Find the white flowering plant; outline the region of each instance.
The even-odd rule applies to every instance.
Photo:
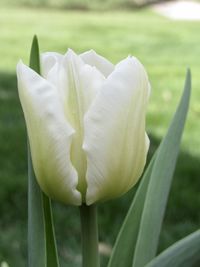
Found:
[[[114,66],[111,62],[91,50],[79,55],[69,49],[65,55],[53,52],[40,54],[36,35],[32,44],[29,67],[20,61],[17,66],[18,90],[27,128],[28,140],[28,267],[60,267],[59,263],[51,205],[51,199],[70,205],[79,206],[80,212],[82,239],[82,267],[99,267],[97,212],[98,203],[121,196],[134,186],[142,175],[141,181],[116,240],[107,267],[176,267],[180,266],[191,267],[200,261],[200,230],[196,231],[157,255],[158,242],[169,191],[173,175],[189,104],[191,85],[190,71],[188,69],[183,94],[173,119],[166,134],[142,176],[149,147],[149,139],[145,130],[145,114],[150,92],[150,85],[146,71],[140,62],[134,57],[130,56]]]

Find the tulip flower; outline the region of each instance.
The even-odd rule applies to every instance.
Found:
[[[150,89],[148,78],[145,70],[141,63],[134,57],[130,56],[115,65],[93,51],[89,51],[79,55],[69,49],[65,55],[51,52],[41,54],[41,76],[20,61],[17,66],[18,89],[26,123],[30,145],[34,171],[38,182],[42,190],[50,197],[66,204],[80,205],[84,202],[88,205],[120,196],[126,192],[137,182],[143,171],[149,146],[149,140],[145,130],[145,115]]]

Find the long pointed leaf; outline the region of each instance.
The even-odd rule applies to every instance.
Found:
[[[157,156],[158,152],[152,159],[150,163],[143,176],[142,180],[134,198],[134,199],[122,226],[119,233],[112,252],[111,257],[108,264],[108,267],[119,267],[124,266],[131,267],[132,265],[135,248],[138,236],[141,219],[146,196],[146,194],[150,178],[152,177],[152,171],[153,165]],[[174,125],[178,125],[179,121],[179,117],[175,115],[169,131],[173,131],[172,136],[175,132]],[[168,133],[160,145],[158,151],[162,147],[165,142],[164,140],[168,139]],[[189,73],[187,80],[190,81]],[[178,145],[177,151],[179,147]],[[189,99],[189,94],[188,97]]]
[[[42,267],[46,267],[46,246],[45,233],[44,216],[42,202],[42,194],[34,176],[29,146],[28,144],[28,267],[36,267],[34,266]]]
[[[28,239],[29,261],[29,267],[59,267],[55,237],[53,221],[51,206],[51,202],[49,198],[42,192],[38,185],[34,175],[34,171],[32,165],[30,150],[29,151],[29,188],[28,207],[29,211],[28,232]],[[34,36],[31,49],[30,60],[30,67],[40,74],[40,63],[39,48],[38,41],[36,36]]]
[[[193,267],[195,263],[199,265],[197,266],[200,266],[200,230],[198,230],[179,241],[174,244],[164,251],[144,267],[161,267],[159,266],[166,267],[172,266],[175,267]]]
[[[157,249],[161,227],[162,223],[167,200],[175,167],[178,154],[179,150],[180,142],[185,122],[188,109],[190,96],[191,86],[191,80],[190,71],[188,70],[186,78],[185,86],[183,94],[181,100],[169,129],[166,136],[163,140],[159,148],[158,152],[152,171],[151,177],[148,188],[143,212],[133,261],[133,267],[142,267],[155,257]]]
[[[56,243],[55,236],[53,221],[51,205],[51,201],[49,197],[42,193],[43,197],[43,205],[45,221],[46,238],[47,262],[47,267],[59,267],[59,263],[58,259]]]
[[[40,74],[40,56],[38,40],[36,35],[34,35],[32,42],[31,50],[30,55],[30,59],[29,64],[30,68],[31,68],[36,72],[39,74]]]
[[[112,252],[111,257],[109,261],[108,267],[119,267],[124,266],[128,267],[132,266],[133,254],[137,239],[138,231],[142,214],[145,198],[146,193],[154,161],[155,157],[153,157],[147,169],[146,170],[138,189],[124,221],[119,233]]]

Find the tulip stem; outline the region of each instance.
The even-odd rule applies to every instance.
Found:
[[[95,205],[88,206],[84,204],[80,207],[81,228],[82,236],[82,267],[99,267],[100,265],[99,255],[98,248],[98,233],[97,214],[97,210]]]

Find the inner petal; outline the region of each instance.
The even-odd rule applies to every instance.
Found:
[[[94,50],[89,50],[91,51],[87,51],[81,54],[80,55],[80,56],[85,63],[91,65],[91,66],[95,66],[105,77],[107,77],[112,73],[114,69],[114,65],[109,61],[105,58],[97,54]]]
[[[63,100],[64,108],[67,119],[74,129],[75,131],[73,138],[71,149],[71,160],[78,173],[79,180],[77,189],[82,193],[83,201],[86,193],[86,178],[85,180],[87,166],[85,153],[82,148],[84,132],[84,128],[83,121],[84,115],[87,111],[91,103],[95,97],[100,88],[102,83],[105,78],[95,67],[92,67],[84,63],[80,57],[75,54],[72,50],[69,50],[63,58],[62,66],[60,74],[61,74],[61,84],[63,87],[63,91],[65,96]]]

